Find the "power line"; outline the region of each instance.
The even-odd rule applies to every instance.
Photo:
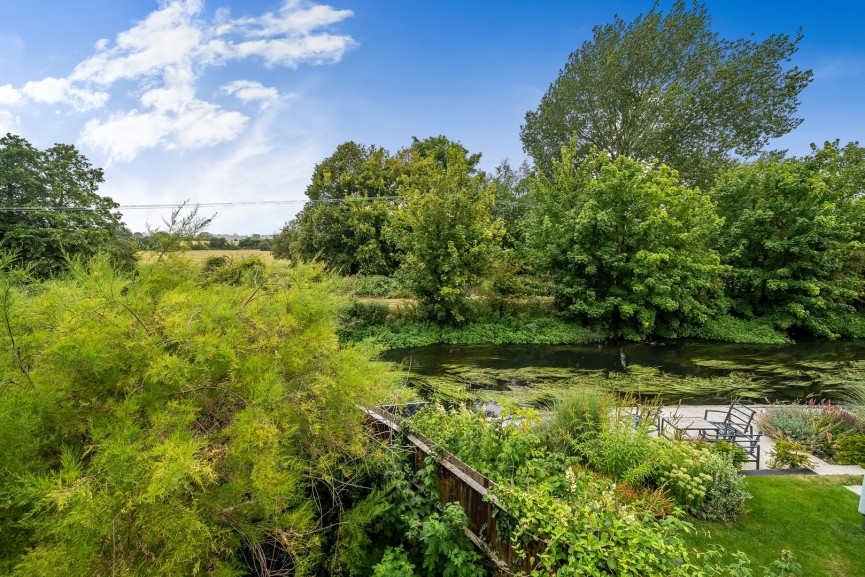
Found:
[[[263,201],[199,202],[186,204],[191,207],[221,207],[267,205],[284,205],[312,203],[340,203],[350,201],[368,201],[391,200],[404,198],[400,196],[381,196],[377,197],[353,197],[322,199],[267,200]],[[0,211],[5,212],[13,211],[20,212],[47,211],[91,211],[96,210],[90,207],[56,206],[0,206]],[[156,203],[152,204],[136,204],[120,205],[110,210],[140,210],[163,209],[173,209],[179,207],[183,203]]]
[[[266,205],[264,206],[303,204],[310,203],[339,203],[363,201],[375,201],[398,200],[406,197],[400,196],[384,196],[372,197],[361,196],[357,197],[349,197],[318,199],[273,200],[187,203],[188,207],[200,207],[209,208]],[[31,206],[0,206],[0,212],[40,212],[44,211],[53,212],[73,212],[77,211],[90,212],[97,210],[91,207],[55,206]],[[175,209],[183,203],[155,203],[153,204],[137,204],[119,205],[109,210],[134,210]],[[536,204],[515,201],[501,202],[501,204],[509,206],[523,206],[532,207]]]

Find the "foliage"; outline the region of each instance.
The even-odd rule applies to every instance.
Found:
[[[650,489],[601,475],[578,464],[575,458],[546,450],[539,442],[536,431],[537,413],[506,409],[499,418],[487,418],[481,414],[461,409],[448,412],[440,408],[425,408],[406,425],[417,427],[496,482],[490,489],[507,514],[508,522],[497,521],[498,536],[507,539],[522,554],[533,559],[536,566],[531,575],[665,575],[728,576],[749,575],[751,564],[744,555],[738,554],[728,564],[715,553],[690,552],[682,540],[691,526],[679,519],[681,513],[664,494],[668,486],[677,481],[694,493],[696,481],[692,478],[670,481],[661,489]],[[743,488],[743,478],[737,475],[729,460],[703,446],[653,439],[639,430],[632,439],[644,447],[658,443],[658,457],[683,468],[691,466],[695,457],[717,466],[718,482],[705,473],[700,480],[707,488],[702,515],[728,518],[741,511],[746,494]],[[784,555],[780,561],[762,569],[767,576],[793,575],[796,567],[791,555]],[[626,435],[625,428],[614,428]]]
[[[865,434],[861,433],[853,433],[841,437],[836,444],[835,459],[842,464],[853,464],[865,467]]]
[[[57,144],[43,151],[38,150],[23,138],[8,134],[0,139],[0,196],[4,210],[0,211],[0,248],[15,251],[23,263],[31,268],[34,275],[44,277],[58,274],[67,268],[67,260],[71,258],[88,259],[101,251],[110,255],[115,265],[128,269],[133,266],[135,248],[129,232],[123,227],[115,201],[97,194],[104,177],[102,169],[96,168],[71,145]]]
[[[469,306],[466,292],[490,267],[493,254],[504,232],[501,222],[493,219],[494,188],[485,185],[481,176],[471,176],[471,167],[466,161],[463,147],[451,146],[447,152],[447,161],[443,169],[429,157],[415,158],[413,178],[401,190],[404,200],[394,217],[392,234],[403,255],[401,269],[406,285],[417,297],[422,316],[442,324],[460,324],[467,320]]]
[[[520,134],[524,148],[540,171],[551,173],[562,149],[576,134],[575,161],[583,161],[595,147],[615,158],[626,156],[642,160],[658,159],[682,172],[686,183],[704,185],[710,182],[715,169],[729,160],[732,153],[742,156],[754,155],[771,140],[797,127],[802,120],[795,117],[799,94],[812,79],[811,71],[785,66],[803,36],[773,35],[760,42],[749,39],[727,40],[711,30],[711,19],[704,5],[679,0],[663,15],[658,4],[629,24],[616,16],[612,23],[593,28],[593,37],[574,52],[535,110],[528,112]]]
[[[704,473],[712,479],[708,484],[702,503],[690,512],[695,518],[706,520],[720,520],[731,521],[745,512],[745,503],[753,497],[746,489],[744,477],[737,473],[739,463],[726,455],[719,458],[710,458],[705,461],[703,468]],[[735,445],[727,444],[727,446],[737,450],[739,456],[743,458],[742,450]],[[713,453],[718,454],[716,442],[711,447]]]
[[[865,380],[859,380],[859,381],[851,384],[848,394],[850,402],[850,410],[856,414],[862,419],[865,420]]]
[[[378,537],[387,539],[400,547],[388,559],[387,552],[375,570],[380,574],[389,566],[406,572],[408,564],[421,568],[418,572],[429,577],[454,576],[482,577],[487,575],[482,559],[465,533],[467,522],[466,515],[458,503],[442,504],[438,495],[436,472],[439,468],[440,460],[435,450],[427,457],[423,467],[415,472],[413,468],[413,451],[396,443],[395,450],[384,466],[386,480],[384,488],[390,505],[378,529]]]
[[[711,247],[720,223],[710,199],[698,190],[681,187],[674,171],[656,162],[639,162],[620,157],[614,160],[605,153],[593,153],[577,167],[576,140],[562,150],[563,159],[553,163],[551,176],[541,175],[533,190],[538,209],[530,215],[526,234],[540,267],[554,278],[557,305],[568,317],[630,339],[641,339],[653,334],[672,337],[683,333],[689,324],[702,324],[713,312],[709,297],[719,289],[718,278],[723,270],[718,255]]]
[[[480,555],[467,544],[464,530],[468,525],[467,518],[459,503],[447,503],[441,513],[434,512],[423,520],[413,518],[410,522],[410,529],[416,533],[419,544],[423,549],[423,567],[430,577],[434,577],[440,574],[444,577],[484,577],[487,573],[482,564]]]
[[[787,335],[773,327],[770,320],[759,318],[753,318],[745,319],[725,314],[716,317],[708,318],[703,325],[692,327],[692,336],[712,341],[757,344],[787,344],[791,342]]]
[[[178,252],[187,248],[189,241],[197,237],[211,223],[215,216],[207,217],[199,215],[199,206],[195,205],[188,209],[188,201],[183,201],[173,209],[169,217],[162,220],[166,229],[148,227],[148,246],[157,254],[157,261],[162,260],[167,254]]]
[[[353,291],[355,296],[362,297],[387,298],[398,298],[404,295],[405,292],[397,278],[393,276],[373,275],[356,275],[351,278],[353,282]]]
[[[336,526],[363,526],[351,520],[349,495],[369,466],[361,413],[355,407],[379,399],[389,375],[387,366],[370,360],[375,351],[363,346],[340,347],[335,334],[337,313],[343,305],[336,280],[312,266],[270,269],[233,283],[203,282],[201,273],[177,258],[142,266],[134,278],[117,273],[101,258],[86,266],[74,264],[69,277],[39,285],[11,286],[4,303],[9,322],[2,334],[7,352],[0,359],[0,439],[0,573],[15,575],[235,575],[289,572],[297,576],[314,574],[323,569]]]
[[[621,422],[604,429],[596,439],[586,442],[582,452],[586,455],[586,462],[595,470],[630,484],[664,489],[677,503],[691,514],[701,518],[718,518],[731,519],[742,511],[744,502],[749,497],[742,487],[742,480],[736,475],[737,469],[732,460],[704,445],[650,437],[645,430],[631,426],[629,422]]]
[[[855,263],[862,250],[859,242],[865,214],[861,193],[865,188],[865,180],[840,185],[839,180],[853,179],[865,169],[862,149],[853,144],[840,149],[837,140],[805,158],[783,159],[770,155],[753,164],[741,164],[721,175],[711,195],[724,222],[720,239],[720,250],[724,263],[732,267],[726,290],[733,310],[738,316],[766,318],[782,331],[793,328],[832,338],[847,333],[863,286],[860,264]]]
[[[803,452],[807,449],[800,443],[783,439],[778,439],[774,448],[770,451],[768,465],[769,469],[786,469],[784,468],[797,469],[808,468],[814,465],[808,455]]]
[[[395,195],[398,177],[401,171],[399,160],[380,147],[362,145],[350,141],[339,145],[333,154],[315,166],[311,182],[305,191],[309,200],[301,211],[273,240],[272,251],[276,258],[310,261],[321,260],[333,270],[348,274],[391,274],[399,264],[393,245],[381,234],[392,213],[393,201],[385,198]]]
[[[779,440],[791,441],[802,445],[803,449],[823,458],[833,459],[835,455],[835,443],[843,436],[856,432],[865,432],[865,421],[853,413],[829,402],[816,403],[810,402],[804,405],[795,404],[789,405],[774,405],[758,416],[758,425],[763,432]]]
[[[201,275],[206,283],[221,283],[233,285],[246,284],[256,284],[256,280],[262,280],[266,269],[265,263],[259,259],[252,257],[235,260],[225,256],[215,256],[207,259],[202,266]]]
[[[539,433],[545,444],[554,450],[568,454],[572,454],[579,449],[581,443],[597,437],[607,423],[615,406],[616,400],[609,392],[593,388],[576,388],[568,391],[560,398],[556,399],[551,406],[552,416],[539,426]]]
[[[379,563],[375,565],[372,577],[416,577],[415,566],[409,560],[404,548],[402,546],[394,548],[388,548]]]

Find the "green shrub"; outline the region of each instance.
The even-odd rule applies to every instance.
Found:
[[[566,454],[574,454],[581,443],[598,436],[606,426],[615,403],[615,398],[607,392],[599,389],[584,387],[578,387],[567,391],[561,398],[555,400],[551,406],[552,416],[539,427],[539,433],[548,447]]]
[[[705,323],[694,328],[692,336],[709,340],[735,343],[772,344],[785,344],[791,342],[787,336],[775,329],[771,322],[764,319],[746,319],[725,315],[708,319]]]
[[[778,439],[775,446],[769,455],[770,459],[767,466],[771,469],[797,469],[808,468],[814,465],[812,461],[805,453],[806,447],[800,443],[783,439]]]
[[[362,330],[369,327],[380,326],[385,325],[390,312],[388,305],[381,303],[366,303],[359,301],[353,301],[340,317],[341,324],[343,325],[343,330]]]
[[[258,277],[259,282],[264,282],[263,274],[266,268],[265,262],[255,257],[244,258],[237,260],[224,256],[214,256],[207,259],[202,266],[201,275],[205,283],[220,283],[232,285],[249,284],[253,278]]]
[[[371,275],[356,275],[352,277],[354,295],[360,297],[385,298],[402,298],[409,294],[401,285],[397,276]]]
[[[701,503],[690,510],[691,514],[700,519],[731,521],[744,511],[746,501],[753,496],[745,490],[745,478],[738,474],[738,466],[726,455],[711,452],[709,457],[704,461],[702,471],[712,479],[707,483],[705,495]]]
[[[836,459],[843,464],[852,464],[865,467],[865,434],[859,433],[854,433],[840,438],[837,444]]]
[[[389,547],[386,551],[380,562],[374,567],[372,577],[416,577],[415,566],[409,562],[408,555],[401,545],[395,548]]]
[[[735,444],[724,441],[718,441],[708,445],[709,450],[713,453],[720,455],[728,459],[737,467],[748,461],[748,455],[742,448]]]
[[[860,381],[852,384],[847,394],[850,401],[850,410],[862,419],[865,420],[865,381]]]

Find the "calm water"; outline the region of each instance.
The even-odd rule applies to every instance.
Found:
[[[845,383],[836,376],[855,361],[865,361],[865,341],[816,341],[785,345],[744,345],[678,340],[669,342],[555,346],[543,345],[491,345],[467,346],[437,345],[419,348],[390,351],[384,356],[388,360],[402,364],[418,374],[433,375],[440,373],[443,366],[456,364],[479,368],[506,369],[526,367],[568,367],[578,369],[620,371],[630,365],[651,366],[674,375],[723,376],[735,371],[755,375],[769,383],[769,400],[790,400],[798,398],[839,398]]]

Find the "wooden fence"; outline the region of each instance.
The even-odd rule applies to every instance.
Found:
[[[444,503],[459,502],[468,517],[468,536],[493,562],[497,568],[497,575],[508,576],[529,574],[533,567],[528,559],[521,558],[507,541],[499,541],[495,518],[509,514],[498,506],[495,496],[489,493],[487,489],[496,486],[493,482],[448,451],[438,447],[436,452],[441,459],[437,473],[439,495]],[[435,443],[420,433],[404,431],[398,423],[397,413],[412,412],[420,405],[390,406],[362,409],[368,416],[368,422],[376,438],[382,441],[388,441],[399,435],[406,439],[414,448],[413,462],[416,471],[424,467]]]

